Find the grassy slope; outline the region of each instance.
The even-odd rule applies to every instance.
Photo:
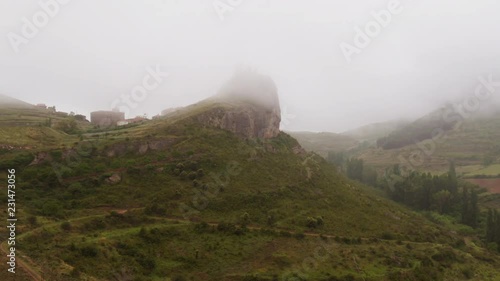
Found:
[[[344,277],[351,274],[360,280],[417,280],[423,273],[445,275],[448,280],[462,280],[471,274],[477,280],[485,280],[497,273],[498,257],[475,246],[472,242],[460,243],[463,238],[392,202],[378,196],[339,175],[322,158],[312,155],[296,155],[291,151],[297,142],[286,134],[265,142],[240,140],[228,132],[198,126],[178,114],[175,119],[154,121],[137,127],[112,131],[105,137],[88,135],[86,142],[94,142],[96,149],[91,157],[83,157],[66,168],[61,184],[54,180],[53,166],[47,163],[39,166],[19,167],[19,203],[24,215],[35,214],[42,218],[58,214],[54,222],[38,227],[24,225],[21,247],[36,263],[50,264],[56,274],[73,272],[74,280],[83,280],[91,276],[104,280],[112,280],[116,274],[131,275],[138,280],[162,280],[167,277],[183,276],[195,280],[244,280],[243,276],[251,274],[271,279],[244,279],[249,280],[272,280],[273,276],[282,278],[286,272],[299,272],[305,280],[337,280],[330,276]],[[246,215],[250,230],[237,236],[233,231],[216,231],[213,226],[195,228],[193,221],[241,223]],[[182,162],[187,172],[203,169],[204,176],[198,178],[199,186],[194,188],[192,180],[183,179],[172,172]],[[175,139],[166,149],[141,154],[136,147],[147,143]],[[316,257],[318,244],[325,240],[333,250],[320,259]],[[120,156],[108,157],[105,152],[123,145],[127,146],[129,151]],[[312,229],[306,227],[307,217],[321,217],[325,224]],[[164,209],[166,214],[143,214],[144,209],[155,203]],[[329,237],[323,240],[308,234],[304,238],[286,237],[303,232],[321,233]],[[114,173],[121,174],[122,180],[117,184],[109,184],[104,180]],[[135,209],[124,216],[108,215],[111,209]],[[60,218],[71,221],[72,229],[66,232],[60,229]],[[47,209],[52,201],[64,209]],[[312,260],[315,264],[305,271],[303,265]],[[53,160],[61,164],[67,161],[56,155]],[[184,205],[195,211],[185,214]],[[70,280],[70,275],[53,279]],[[147,230],[139,235],[141,226],[146,226]],[[171,218],[178,218],[179,223],[172,222]],[[273,229],[264,232],[261,228]],[[201,111],[209,104],[197,109]]]
[[[13,146],[32,149],[37,147],[45,149],[48,147],[56,147],[63,144],[67,145],[77,140],[76,136],[71,136],[52,128],[58,123],[68,118],[61,113],[52,113],[48,110],[27,105],[20,107],[10,104],[4,104],[0,103],[0,148],[7,146]],[[79,129],[87,129],[91,126],[85,122],[78,122]],[[53,127],[48,127],[47,123],[50,118]]]
[[[409,123],[403,120],[399,120],[397,121],[390,121],[370,124],[351,130],[342,133],[342,135],[347,136],[354,138],[359,141],[364,141],[375,142],[379,138],[386,136],[392,132],[403,127]]]
[[[491,157],[494,162],[500,161],[500,115],[488,118],[474,119],[466,120],[462,126],[455,130],[448,131],[443,138],[440,138],[440,143],[434,142],[430,156],[426,156],[423,164],[414,168],[419,170],[439,172],[446,170],[448,165],[448,159],[454,159],[457,165],[457,169],[459,173],[474,173],[474,170],[481,170],[485,157]],[[391,149],[385,150],[378,148],[370,148],[360,153],[360,156],[370,164],[380,167],[386,167],[400,162],[397,157],[401,155],[407,160],[411,152],[422,150],[414,144],[397,149]]]

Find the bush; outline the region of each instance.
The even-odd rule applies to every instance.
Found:
[[[42,215],[49,217],[54,217],[59,218],[63,216],[63,210],[61,206],[58,202],[54,201],[49,201],[45,203],[42,208]]]
[[[306,226],[310,228],[315,228],[317,225],[317,220],[315,218],[311,217],[307,217],[306,222]]]
[[[172,277],[172,281],[184,281],[188,280],[184,277],[180,275],[175,276],[173,279]]]
[[[293,236],[297,239],[300,240],[305,238],[305,234],[303,233],[297,233]]]
[[[85,257],[96,257],[98,254],[98,248],[94,245],[89,245],[81,248],[80,251],[81,255]]]
[[[32,226],[36,226],[38,224],[38,220],[36,216],[29,216],[28,219],[28,223]]]
[[[382,232],[381,239],[388,240],[394,240],[395,238],[394,234],[388,232],[384,232],[383,234]]]
[[[203,169],[198,169],[196,173],[197,173],[197,178],[202,178],[204,176],[204,172]]]
[[[191,161],[186,165],[186,169],[187,168],[192,171],[196,171],[198,168],[198,163],[195,161]]]
[[[199,181],[195,179],[194,179],[192,183],[193,183],[193,187],[199,187],[201,185]]]
[[[60,227],[61,227],[61,229],[68,232],[70,231],[72,227],[70,222],[66,221],[62,223]]]
[[[190,172],[188,176],[189,179],[191,180],[195,180],[197,177],[197,173],[195,172]]]
[[[470,279],[474,277],[474,271],[472,267],[467,267],[462,269],[462,273],[466,279]]]
[[[228,223],[222,222],[217,225],[217,230],[223,232],[234,232],[236,230],[236,226],[232,223]]]
[[[4,170],[5,169],[19,168],[24,167],[28,165],[33,161],[34,157],[32,154],[23,152],[16,155],[12,158],[4,160],[0,160],[0,169]]]

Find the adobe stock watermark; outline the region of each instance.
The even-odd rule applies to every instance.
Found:
[[[356,26],[354,29],[355,32],[352,43],[340,42],[339,46],[347,62],[351,63],[354,55],[358,55],[371,44],[373,40],[380,35],[383,30],[389,26],[393,19],[393,17],[402,13],[404,8],[400,0],[390,0],[387,5],[386,8],[379,11],[373,11],[369,14],[374,18],[365,24],[363,28]]]
[[[31,39],[35,38],[41,31],[44,28],[49,24],[50,20],[57,16],[60,12],[62,7],[68,4],[72,0],[41,0],[38,2],[39,8],[31,17],[32,18],[24,17],[21,19],[22,23],[19,34],[15,32],[10,32],[6,35],[13,50],[16,54],[20,52],[20,47],[29,43]]]
[[[491,73],[488,77],[478,76],[478,83],[474,89],[474,93],[460,102],[450,105],[443,110],[441,117],[445,124],[439,127],[434,128],[430,134],[431,138],[415,143],[418,149],[411,151],[408,157],[404,157],[402,154],[398,155],[401,171],[408,174],[424,164],[435,152],[438,146],[445,142],[450,133],[460,130],[464,122],[480,110],[481,104],[487,102],[500,88],[500,81],[494,81]],[[399,177],[391,177],[386,174],[386,178],[389,182],[389,187],[392,189]],[[444,125],[453,128],[450,130],[445,130]]]
[[[111,104],[111,108],[114,109],[116,108],[128,115],[132,113],[133,109],[137,108],[139,104],[147,99],[151,92],[159,88],[164,81],[170,74],[167,72],[162,72],[161,67],[158,63],[154,68],[149,65],[146,69],[146,73],[143,78],[141,84],[136,86],[131,89],[130,93],[124,93],[119,97],[114,100]]]
[[[232,12],[244,2],[244,0],[214,0],[212,4],[213,7],[218,16],[221,21],[224,21],[226,17],[225,14],[228,13]]]

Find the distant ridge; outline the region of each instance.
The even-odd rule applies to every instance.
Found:
[[[348,136],[356,139],[359,141],[375,141],[380,138],[386,136],[394,131],[399,129],[409,124],[411,122],[404,120],[393,120],[391,121],[375,123],[366,125],[341,133],[341,135]]]
[[[34,107],[33,105],[17,99],[1,94],[0,95],[0,107],[4,107],[21,108],[29,108]]]

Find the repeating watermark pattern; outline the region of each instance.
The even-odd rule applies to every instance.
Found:
[[[232,12],[244,2],[243,0],[215,0],[212,4],[212,5],[220,20],[223,21],[226,19],[226,14]]]
[[[402,13],[404,8],[400,0],[390,0],[387,5],[386,8],[379,11],[373,11],[370,13],[373,19],[366,23],[363,28],[356,26],[354,29],[355,32],[352,43],[340,42],[339,46],[347,62],[349,63],[353,60],[353,56],[361,54],[363,50],[369,46],[375,38],[379,36],[383,30],[389,26],[393,19],[393,17]]]
[[[452,130],[445,130],[444,125],[434,128],[431,133],[431,138],[420,142],[416,142],[417,149],[411,151],[407,158],[402,154],[398,154],[398,158],[401,172],[408,174],[425,164],[432,156],[435,152],[438,146],[446,141],[450,134],[461,129],[465,121],[471,117],[480,110],[481,104],[486,102],[491,99],[492,95],[500,88],[500,81],[494,81],[492,73],[485,77],[482,76],[478,77],[478,82],[472,94],[460,102],[450,105],[442,111],[442,119],[446,125],[451,125]],[[395,184],[400,178],[399,176],[387,174],[385,178],[389,184],[389,188],[393,189]]]
[[[39,9],[30,17],[32,18],[24,17],[21,19],[22,23],[19,34],[15,32],[10,32],[6,35],[13,50],[16,54],[20,52],[20,48],[22,45],[26,45],[41,32],[41,30],[47,26],[51,20],[58,15],[63,7],[68,4],[72,0],[41,0],[37,3],[39,4]]]
[[[217,174],[212,172],[209,175],[212,180],[211,184],[207,184],[206,190],[201,190],[194,188],[194,194],[191,202],[192,206],[183,203],[179,205],[179,209],[183,215],[183,219],[189,219],[207,208],[211,200],[217,197],[222,190],[228,186],[231,180],[231,177],[235,177],[241,173],[242,169],[239,163],[235,161],[230,161],[223,172]]]
[[[7,263],[9,266],[8,271],[11,273],[15,273],[16,265],[16,224],[17,220],[16,215],[16,202],[15,198],[16,180],[16,169],[8,169],[7,191],[8,193],[8,206],[7,212],[8,216],[7,221],[7,228],[9,232],[7,243],[9,247],[7,251],[8,252],[7,257],[8,259]]]
[[[50,163],[60,184],[63,184],[63,179],[66,174],[71,174],[72,170],[77,168],[84,160],[92,157],[93,152],[97,150],[97,146],[98,140],[94,141],[80,141],[76,147],[65,152],[64,161],[62,164],[51,159]]]
[[[164,81],[170,74],[161,70],[161,67],[158,63],[155,67],[149,66],[146,69],[146,73],[144,76],[140,85],[137,85],[131,89],[130,93],[125,93],[118,97],[111,103],[110,107],[113,109],[118,109],[126,115],[130,115],[133,111],[141,102],[145,101],[152,92],[159,88]]]

